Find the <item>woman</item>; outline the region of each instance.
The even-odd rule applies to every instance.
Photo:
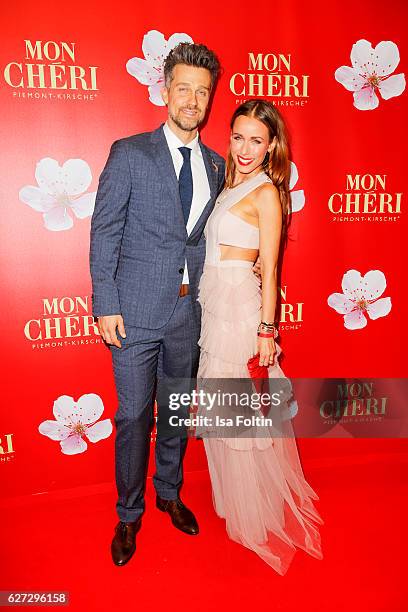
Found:
[[[250,100],[238,107],[231,120],[230,148],[226,168],[226,187],[218,198],[205,229],[206,257],[199,288],[199,301],[202,307],[201,350],[198,374],[198,388],[206,391],[217,386],[213,379],[230,381],[236,378],[249,379],[248,360],[259,354],[259,366],[267,366],[269,378],[285,378],[277,360],[282,350],[276,342],[277,261],[282,239],[285,235],[290,211],[288,145],[283,120],[274,106],[265,100]],[[280,426],[281,437],[273,436],[273,428],[261,426],[231,438],[220,427],[204,426],[196,430],[204,439],[213,491],[213,499],[217,515],[226,519],[227,534],[234,540],[253,550],[279,573],[285,574],[296,550],[295,546],[302,548],[316,558],[322,558],[319,530],[312,522],[323,523],[311,500],[319,498],[304,478],[290,421],[286,420]],[[259,255],[262,283],[251,270]],[[288,396],[282,412],[288,415],[295,402],[290,405]],[[198,415],[209,414],[201,404],[198,408]]]

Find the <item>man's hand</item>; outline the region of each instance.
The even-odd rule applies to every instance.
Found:
[[[118,331],[123,338],[127,337],[126,336],[123,318],[121,315],[109,315],[98,317],[98,327],[102,337],[107,344],[112,344],[121,349],[121,344],[117,336],[116,331],[116,327],[118,327]]]
[[[261,280],[261,271],[260,258],[259,255],[252,269],[255,275],[259,277]]]

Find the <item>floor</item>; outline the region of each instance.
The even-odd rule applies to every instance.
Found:
[[[183,534],[171,525],[169,517],[155,509],[153,488],[150,477],[147,486],[147,507],[134,556],[125,567],[114,567],[110,557],[110,544],[117,518],[114,510],[115,492],[112,482],[90,488],[61,491],[55,494],[4,500],[1,504],[1,567],[0,590],[60,590],[69,592],[70,601],[68,609],[74,611],[103,611],[124,606],[135,609],[153,610],[191,608],[195,611],[212,609],[295,611],[398,612],[408,609],[408,592],[406,571],[408,464],[408,452],[350,455],[328,459],[313,457],[303,464],[307,479],[321,498],[315,503],[325,522],[321,529],[324,559],[319,561],[299,549],[287,574],[281,577],[253,553],[228,539],[222,520],[217,518],[213,511],[209,478],[206,470],[186,473],[182,499],[194,510],[200,525],[200,534],[196,537]]]

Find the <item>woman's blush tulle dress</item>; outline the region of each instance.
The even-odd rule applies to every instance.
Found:
[[[316,523],[324,524],[311,499],[320,498],[305,480],[290,419],[292,409],[296,402],[288,400],[286,411],[287,419],[281,424],[284,434],[280,436],[255,432],[244,437],[223,437],[222,432],[216,434],[199,427],[197,433],[203,437],[212,485],[214,507],[218,515],[225,519],[227,532],[230,538],[255,552],[281,575],[285,574],[298,547],[318,559],[322,558],[320,534]],[[220,244],[255,249],[259,249],[259,230],[229,209],[253,190],[271,180],[263,171],[233,188],[225,189],[219,196],[205,228],[206,246],[206,258],[199,288],[199,300],[202,310],[202,323],[199,343],[201,350],[197,380],[199,388],[207,388],[211,379],[249,378],[247,361],[257,353],[257,329],[261,319],[261,294],[260,281],[252,271],[253,263],[242,260],[221,260]],[[275,342],[276,350],[275,360],[269,371],[269,378],[285,378],[278,361],[282,348]],[[198,406],[198,414],[206,412],[204,408]]]

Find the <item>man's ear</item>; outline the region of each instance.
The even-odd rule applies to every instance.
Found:
[[[163,86],[160,91],[162,99],[167,107],[168,101],[168,92],[167,87]]]

